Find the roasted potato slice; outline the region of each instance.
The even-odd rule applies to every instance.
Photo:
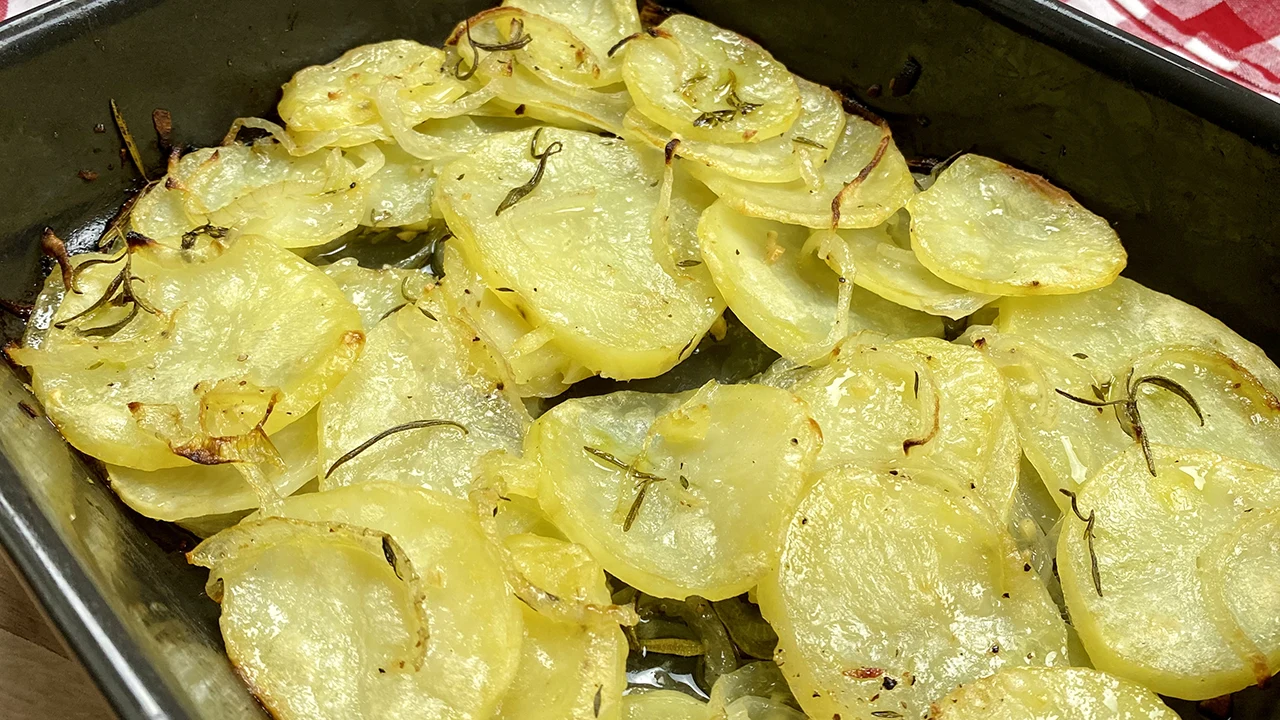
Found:
[[[778,570],[763,580],[757,592],[762,610],[781,638],[776,658],[800,704],[811,717],[920,717],[949,690],[1009,666],[1061,665],[1066,663],[1066,628],[1040,580],[1001,526],[949,488],[845,465],[821,475],[800,504],[784,536]]]
[[[541,464],[540,504],[570,539],[587,547],[608,571],[647,594],[681,599],[693,593],[715,601],[743,593],[773,567],[776,535],[803,487],[804,477],[821,444],[821,436],[801,400],[779,389],[748,385],[719,385],[713,382],[696,391],[675,396],[629,392],[566,401],[540,418],[529,433],[525,455]]]
[[[708,720],[707,704],[681,692],[670,690],[639,691],[623,697],[622,716],[623,720]]]
[[[1058,544],[1058,565],[1072,621],[1097,668],[1138,682],[1162,695],[1197,700],[1223,695],[1269,679],[1280,667],[1280,595],[1275,556],[1280,532],[1280,472],[1206,452],[1157,445],[1152,447],[1155,476],[1137,446],[1104,466],[1082,488]]]
[[[705,268],[692,267],[674,277],[662,268],[651,233],[660,194],[661,158],[619,141],[587,133],[546,128],[496,136],[444,170],[437,188],[437,202],[471,263],[502,301],[538,327],[549,327],[558,346],[570,359],[606,377],[625,379],[655,376],[673,367],[707,331],[725,307]]]
[[[392,312],[422,297],[433,282],[432,276],[424,271],[393,268],[375,269],[361,267],[354,258],[344,258],[320,268],[324,273],[333,279],[359,311],[364,329],[368,332]]]
[[[698,229],[702,256],[718,288],[738,318],[772,349],[797,364],[813,363],[824,356],[844,337],[867,329],[895,336],[942,335],[942,321],[885,301],[854,286],[831,270],[822,257],[825,247],[811,241],[811,230],[741,214],[721,199],[703,213]]]
[[[424,599],[426,589],[409,558],[390,536],[380,532],[325,522],[310,522],[274,517],[235,526],[202,543],[188,557],[191,563],[210,568],[209,595],[221,604],[220,626],[229,658],[258,700],[278,719],[381,717],[397,697],[399,688],[420,674],[429,631]],[[422,717],[454,717],[437,712]]]
[[[903,157],[894,143],[888,126],[881,121],[849,115],[828,159],[818,167],[814,177],[782,183],[754,182],[735,178],[692,162],[689,170],[736,210],[748,215],[817,229],[874,227],[886,221],[902,208],[915,192],[914,181]]]
[[[216,257],[197,263],[162,245],[137,241],[121,256],[84,255],[76,257],[79,294],[67,292],[47,325],[30,333],[28,346],[10,351],[13,360],[31,369],[33,389],[58,429],[76,448],[107,463],[146,471],[210,463],[275,461],[264,438],[306,415],[354,364],[364,342],[359,315],[331,279],[290,252],[260,238],[244,236]],[[55,272],[45,289],[55,295],[62,281]]]
[[[1025,668],[1006,669],[958,688],[936,703],[929,715],[929,720],[1176,720],[1179,716],[1169,708],[1151,691],[1140,685],[1088,668]]]
[[[842,134],[846,118],[839,96],[829,89],[796,77],[802,104],[801,112],[793,126],[780,136],[759,142],[745,143],[719,143],[683,139],[650,119],[637,109],[627,113],[624,124],[628,131],[656,148],[665,148],[672,139],[680,139],[674,153],[682,159],[699,163],[726,176],[746,181],[779,183],[817,177],[817,171],[829,158]]]
[[[483,454],[499,448],[518,453],[530,417],[514,393],[505,386],[484,345],[465,326],[445,313],[436,287],[417,304],[404,307],[379,323],[370,333],[366,350],[347,376],[320,404],[320,438],[321,488],[329,488],[376,480],[410,483],[463,498],[471,487],[473,462]],[[367,443],[380,435],[418,421],[443,421],[446,425],[398,431],[366,447]]]
[[[1106,286],[1116,279],[1128,259],[1116,233],[1105,220],[1085,209],[1068,194],[1042,178],[979,155],[966,154],[942,171],[929,188],[910,200],[912,245],[921,263],[941,279],[971,291],[996,295],[1054,295],[1078,293]]]

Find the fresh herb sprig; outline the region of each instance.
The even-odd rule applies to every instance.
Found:
[[[1070,498],[1071,509],[1076,518],[1085,523],[1084,538],[1086,542],[1087,549],[1090,555],[1092,580],[1098,597],[1103,597],[1098,559],[1094,546],[1095,540],[1094,530],[1096,517],[1096,509],[1090,511],[1087,517],[1080,511],[1076,492],[1066,489],[1060,489],[1060,492]]]
[[[153,241],[134,232],[129,232],[126,237],[126,246],[122,254],[114,258],[88,260],[76,267],[69,275],[71,289],[77,292],[79,277],[87,268],[99,265],[111,265],[123,262],[121,269],[111,281],[102,295],[93,303],[83,310],[54,324],[56,329],[64,329],[73,322],[79,320],[108,305],[117,307],[130,306],[128,314],[119,321],[101,326],[76,329],[81,336],[107,338],[113,336],[130,324],[142,310],[153,315],[159,315],[160,311],[153,307],[140,296],[134,284],[146,281],[132,273],[133,252],[136,248],[144,246]]]
[[[638,470],[632,465],[624,462],[612,454],[590,446],[582,446],[585,452],[624,472],[627,476],[635,480],[636,495],[625,518],[623,525],[623,532],[629,531],[637,518],[651,485],[656,482],[666,481],[666,478]],[[681,485],[687,488],[687,479],[681,476]]]
[[[530,155],[539,162],[534,174],[528,182],[511,190],[497,208],[495,212],[495,216],[502,214],[534,191],[543,179],[549,158],[563,150],[563,144],[555,140],[540,153],[537,150],[537,144],[543,128],[538,128],[533,135],[530,146]]]
[[[329,468],[325,474],[325,478],[330,477],[338,468],[352,460],[382,440],[392,435],[412,430],[433,427],[451,427],[457,429],[464,435],[469,434],[469,429],[464,425],[455,421],[449,420],[432,419],[407,422],[384,430],[337,459]]]

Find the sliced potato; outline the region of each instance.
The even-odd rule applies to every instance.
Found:
[[[326,521],[366,527],[391,535],[403,550],[423,580],[423,605],[430,634],[420,671],[379,674],[371,685],[377,690],[371,710],[362,715],[353,712],[341,717],[456,718],[489,718],[517,674],[523,636],[522,605],[508,592],[501,556],[489,542],[466,503],[434,492],[393,483],[373,483],[289,498],[282,509],[286,517],[310,521]],[[299,659],[302,667],[329,664],[323,655]],[[343,673],[343,667],[326,671]],[[306,600],[314,605],[314,595]]]
[[[548,18],[571,30],[587,47],[602,72],[594,84],[604,84],[621,81],[621,57],[610,57],[610,52],[622,39],[639,32],[641,28],[636,4],[626,0],[505,0],[502,5],[516,8]]]
[[[929,720],[1176,720],[1179,716],[1169,708],[1151,691],[1140,685],[1088,668],[1028,668],[1007,669],[958,688],[937,703],[929,715]]]
[[[527,411],[501,379],[481,343],[465,327],[444,312],[437,287],[428,293],[419,306],[407,306],[388,317],[370,332],[367,349],[349,374],[320,404],[320,459],[323,489],[377,480],[409,483],[465,498],[472,482],[472,463],[484,453],[501,448],[517,453],[529,422]],[[435,420],[446,421],[464,426],[428,427],[389,435],[343,464],[337,461],[380,434],[408,423]]]
[[[659,200],[660,156],[652,157],[620,141],[586,133],[545,128],[497,136],[477,147],[469,156],[446,167],[438,184],[437,201],[469,260],[491,289],[508,288],[499,298],[538,327],[549,327],[559,348],[576,362],[609,378],[626,379],[658,375],[674,366],[709,328],[725,307],[705,268],[693,267],[675,277],[667,273],[657,258],[651,236],[653,213]],[[513,189],[527,185],[544,164],[545,171],[528,197],[498,213]],[[541,161],[530,158],[531,150],[546,157]]]
[[[504,2],[503,6],[485,10],[463,22],[453,32],[445,44],[453,47],[467,70],[482,61],[488,51],[485,46],[504,46],[508,49],[496,51],[509,56],[538,74],[560,84],[591,88],[621,83],[621,62],[607,56],[608,48],[598,52],[592,43],[586,42],[576,34],[580,27],[591,30],[592,19],[582,26],[567,24],[588,14],[600,15],[601,11],[619,16],[626,14],[620,3],[588,2],[578,4],[596,6],[583,8],[565,7],[564,3],[518,3]],[[617,17],[617,30],[632,26],[621,17]],[[634,27],[638,30],[638,14],[633,8],[630,13]],[[613,42],[635,31],[629,30],[616,38]],[[526,8],[526,4],[538,6],[538,9]],[[548,14],[537,10],[552,10]]]
[[[912,246],[921,263],[941,279],[971,291],[996,295],[1056,295],[1085,292],[1111,284],[1125,266],[1128,257],[1115,232],[1106,221],[1085,209],[1068,194],[1039,177],[979,155],[967,154],[958,159],[938,175],[933,185],[910,201]]]
[[[810,230],[741,214],[722,199],[710,207],[703,215],[698,228],[702,256],[716,284],[739,319],[768,346],[794,363],[807,364],[822,358],[844,337],[867,329],[898,336],[941,335],[942,321],[882,300],[868,292],[854,289],[829,268],[820,256],[823,248],[812,249]]]
[[[522,608],[525,634],[519,670],[495,718],[502,720],[590,720],[619,718],[626,679],[627,641],[617,625],[603,618],[586,625],[575,625],[549,617],[528,606]],[[563,541],[534,535],[515,535],[504,541],[520,572],[539,588],[562,599],[608,606],[611,602],[603,571],[583,548]]]
[[[424,223],[433,217],[432,200],[436,178],[431,164],[407,152],[398,145],[380,143],[378,147],[385,159],[385,164],[369,178],[364,212],[359,224],[372,227],[397,227],[412,226]],[[461,123],[472,122],[467,118],[453,118]]]
[[[806,716],[793,708],[794,699],[780,668],[774,662],[754,662],[722,676],[715,681],[707,707],[709,720],[805,720]]]
[[[493,350],[515,392],[522,397],[552,397],[561,393],[573,382],[591,376],[591,372],[573,362],[557,345],[549,328],[538,329],[516,311],[502,302],[498,292],[489,288],[480,276],[468,263],[465,255],[452,244],[446,244],[443,254],[443,264],[445,275],[440,284],[443,299],[450,313],[464,322]]]
[[[832,153],[843,132],[846,118],[839,96],[829,89],[796,77],[802,101],[801,113],[791,128],[780,136],[759,142],[747,143],[719,143],[681,139],[675,152],[680,158],[700,163],[729,177],[747,181],[780,183],[802,179],[823,165]],[[665,148],[668,142],[678,136],[650,119],[638,110],[632,110],[626,116],[624,126],[634,135],[657,148]]]
[[[321,271],[333,279],[359,311],[364,329],[368,332],[393,311],[420,298],[432,280],[432,276],[423,271],[388,268],[377,270],[361,267],[354,258],[343,258],[329,265],[321,267]]]
[[[736,143],[761,142],[785,133],[795,122],[801,111],[801,96],[795,78],[763,48],[744,37],[691,16],[679,14],[668,18],[659,26],[627,43],[622,75],[639,110],[651,120],[684,138],[712,143]]]
[[[811,717],[922,717],[932,703],[957,685],[970,682],[1008,666],[1052,666],[1066,663],[1066,631],[1058,610],[1030,566],[1001,526],[947,488],[846,465],[821,475],[798,508],[784,536],[779,568],[758,587],[760,607],[781,638],[776,657],[801,705]]]
[[[839,235],[848,245],[849,257],[854,269],[852,276],[855,283],[881,297],[909,308],[930,314],[957,319],[969,316],[994,300],[995,296],[965,290],[940,279],[921,264],[913,251],[895,244],[887,224],[875,228],[839,231]]]
[[[782,183],[754,182],[735,178],[692,162],[689,170],[736,210],[748,215],[811,228],[859,228],[874,227],[886,221],[905,205],[915,192],[914,181],[903,157],[894,143],[887,125],[850,115],[825,164],[820,164],[813,178]]]
[[[1003,519],[1007,519],[1018,479],[1021,454],[1015,425],[1004,403],[1004,381],[997,367],[976,350],[935,338],[918,338],[883,344],[854,338],[839,345],[830,363],[819,368],[797,370],[771,379],[806,401],[825,438],[814,471],[822,471],[848,462],[871,468],[898,468],[908,475],[917,470],[941,471],[963,492],[973,491]]]
[[[1089,535],[1084,521],[1072,517],[1065,526],[1058,547],[1058,563],[1064,593],[1074,624],[1096,668],[1137,681],[1160,694],[1195,700],[1218,697],[1270,678],[1280,667],[1280,579],[1275,573],[1274,551],[1280,530],[1280,473],[1211,453],[1153,445],[1156,474],[1153,478],[1141,451],[1134,447],[1105,466],[1079,490],[1077,507],[1085,517],[1095,518]]]
[[[277,719],[378,717],[387,697],[393,695],[397,679],[415,678],[423,659],[429,620],[424,616],[423,585],[410,560],[389,536],[374,531],[321,522],[270,518],[238,525],[202,543],[188,556],[191,563],[210,568],[209,594],[221,604],[220,626],[229,658],[254,695]],[[423,717],[447,717],[439,712]]]
[[[77,280],[83,294],[66,293],[39,345],[10,351],[12,359],[32,370],[33,388],[52,421],[74,447],[107,463],[145,470],[231,462],[260,462],[275,458],[262,440],[306,415],[352,366],[364,343],[359,315],[329,277],[291,253],[263,239],[245,236],[216,258],[192,263],[170,249],[151,243],[134,249],[127,259],[87,266]],[[133,313],[129,306],[102,306],[79,318],[104,296],[127,266],[136,292],[156,314],[143,311],[112,335],[109,329]],[[78,265],[107,258],[98,255],[77,256]],[[55,272],[46,286],[62,285]]]
[[[1280,391],[1280,371],[1262,350],[1204,312],[1170,296],[1149,289],[1127,278],[1120,278],[1105,288],[1071,296],[1032,298],[1004,298],[994,304],[1000,313],[995,322],[1000,331],[1026,337],[1065,355],[1084,354],[1098,373],[1123,377],[1134,358],[1161,347],[1197,345],[1220,352],[1232,358],[1274,392]]]
[[[111,488],[130,508],[147,517],[167,521],[178,521],[259,508],[261,500],[258,490],[230,464],[212,466],[197,465],[148,471],[107,464],[106,469]],[[282,459],[284,470],[267,473],[276,495],[285,498],[317,478],[317,435],[316,412],[312,411],[272,436],[270,441]]]
[[[804,484],[804,475],[821,445],[821,436],[801,401],[779,389],[747,385],[720,386],[712,382],[697,391],[673,396],[628,392],[566,401],[535,422],[526,445],[527,455],[542,466],[539,502],[569,539],[586,546],[609,572],[651,596],[681,598],[694,594],[713,600],[735,596],[749,589],[773,567],[776,537]]]
[[[681,692],[670,690],[652,690],[650,691],[639,691],[626,695],[623,699],[622,720],[708,720],[707,704]]]

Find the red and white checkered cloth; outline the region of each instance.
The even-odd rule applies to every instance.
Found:
[[[1067,3],[1124,30],[1209,68],[1251,89],[1280,100],[1280,0],[1062,0]],[[0,20],[44,4],[47,0],[0,0]]]

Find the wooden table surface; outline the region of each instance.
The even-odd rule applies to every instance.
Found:
[[[112,720],[115,716],[93,682],[33,602],[4,552],[0,549],[0,719],[9,720]]]

